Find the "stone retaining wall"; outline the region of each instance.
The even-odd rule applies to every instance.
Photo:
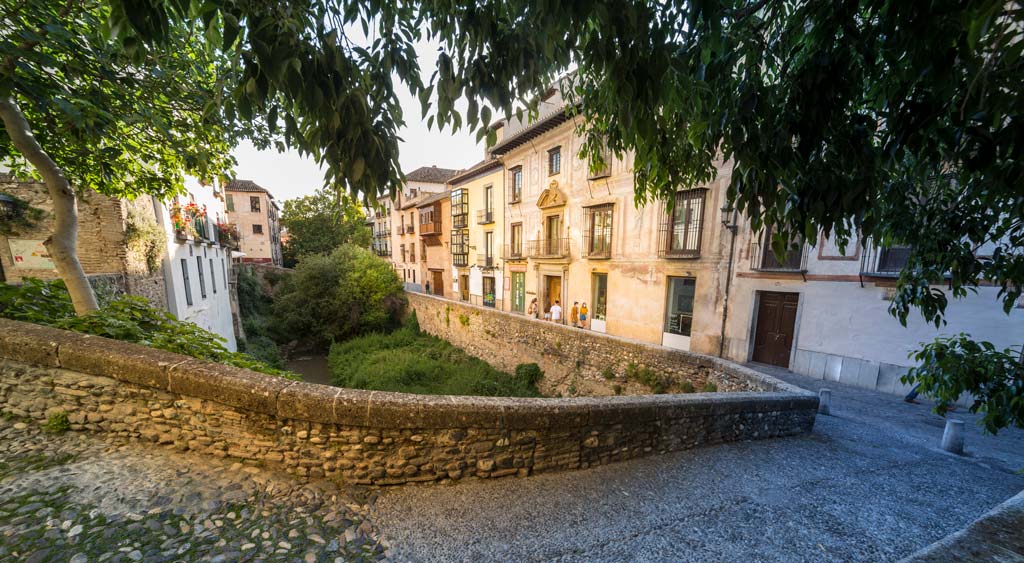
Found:
[[[626,376],[630,364],[650,369],[677,388],[684,381],[690,381],[698,391],[706,382],[713,382],[720,391],[772,391],[777,383],[754,377],[733,363],[715,357],[672,349],[643,342],[572,327],[424,294],[407,292],[410,311],[415,311],[421,330],[442,338],[498,368],[511,373],[520,363],[537,363],[546,374],[541,386],[546,395],[589,396],[651,394],[651,388]]]
[[[291,381],[127,343],[0,319],[0,408],[7,414],[41,423],[54,413],[66,412],[74,430],[102,433],[124,440],[143,440],[221,457],[227,456],[277,463],[301,477],[335,477],[348,482],[380,485],[493,477],[575,469],[662,452],[738,440],[769,438],[810,432],[818,399],[812,394],[747,369],[721,362],[717,368],[772,391],[631,397],[544,399],[432,396],[353,390]]]

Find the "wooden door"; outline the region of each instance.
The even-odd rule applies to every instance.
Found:
[[[759,292],[760,296],[755,332],[754,347],[752,361],[775,365],[788,369],[794,336],[796,316],[799,294],[779,292]]]
[[[460,299],[463,301],[469,301],[469,275],[460,275],[459,281]]]
[[[443,271],[431,271],[432,281],[432,285],[433,295],[444,296],[445,292],[443,276]]]
[[[555,301],[561,299],[561,276],[546,276],[545,312],[549,310],[555,303]]]

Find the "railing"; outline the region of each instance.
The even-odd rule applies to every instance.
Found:
[[[659,231],[659,241],[658,252],[660,258],[671,259],[686,259],[699,258],[702,239],[702,222],[698,220],[692,221],[674,229],[670,221],[666,218],[661,224]]]
[[[569,238],[536,239],[529,241],[527,251],[529,257],[534,258],[567,258],[569,255]]]
[[[411,224],[406,226],[406,234],[414,234],[415,232],[415,225]]]
[[[441,234],[442,226],[440,222],[426,222],[420,224],[420,236],[438,235]]]
[[[526,260],[526,254],[524,253],[522,244],[517,245],[505,245],[503,248],[502,259],[507,261]]]
[[[908,262],[912,249],[907,246],[897,246],[886,248],[881,248],[873,246],[869,246],[862,255],[860,273],[888,277],[897,277]]]
[[[493,210],[483,209],[485,210],[477,210],[477,223],[481,225],[489,224],[494,222],[494,214]]]
[[[493,268],[495,264],[495,259],[494,255],[490,254],[482,253],[476,253],[476,265],[485,268]]]
[[[452,262],[454,266],[460,267],[464,267],[468,266],[468,254],[452,254]]]
[[[751,243],[751,270],[771,272],[799,272],[806,271],[807,253],[807,246],[801,242],[798,248],[791,247],[781,261],[776,256],[770,244],[763,243],[771,240],[767,236],[760,240]]]

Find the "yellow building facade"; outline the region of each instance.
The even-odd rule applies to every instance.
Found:
[[[632,158],[612,159],[606,169],[594,174],[578,155],[583,141],[562,107],[556,106],[530,123],[503,132],[491,152],[502,160],[507,190],[503,253],[505,310],[529,314],[532,300],[537,299],[538,318],[546,318],[557,300],[563,311],[561,322],[593,330],[686,350],[717,354],[722,333],[721,318],[731,233],[723,223],[722,206],[732,167],[723,164],[716,179],[698,189],[677,192],[671,213],[663,201],[637,208],[634,204]],[[578,314],[586,305],[587,319],[572,315],[575,303]]]
[[[456,298],[473,304],[504,309],[504,282],[501,255],[504,234],[505,198],[504,174],[501,161],[489,158],[478,163],[449,180],[451,213],[450,250],[453,280]]]

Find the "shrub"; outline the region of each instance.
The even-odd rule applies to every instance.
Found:
[[[613,370],[609,367],[605,367],[601,373],[602,377],[607,380],[611,380],[615,378],[615,374]]]
[[[695,389],[693,383],[689,380],[685,380],[680,386],[681,392],[686,393],[694,393]]]
[[[516,379],[520,381],[524,386],[531,387],[535,387],[542,379],[544,374],[538,364],[534,363],[528,363],[526,364],[519,364],[516,366],[514,374]]]
[[[387,334],[371,333],[332,345],[329,356],[329,364],[334,384],[343,387],[428,394],[495,396],[539,396],[539,392],[529,381],[537,376],[538,368],[525,368],[524,375],[512,375],[501,372],[484,362],[467,354],[444,340],[419,332],[410,321],[400,329]]]
[[[469,325],[470,320],[468,316],[460,313],[458,316],[459,321],[461,325],[465,327]]]
[[[255,360],[262,362],[276,369],[282,369],[284,365],[280,350],[275,342],[265,336],[255,336],[239,342],[240,350]]]
[[[708,381],[702,386],[701,391],[707,393],[713,392],[717,392],[718,389],[716,384],[712,382]]]
[[[626,373],[627,377],[649,387],[652,392],[656,394],[660,394],[664,393],[667,386],[666,382],[653,370],[647,367],[639,367],[634,363],[630,363],[627,367]]]
[[[326,349],[333,342],[339,342],[357,335],[395,328],[399,323],[405,304],[401,281],[390,264],[365,249],[345,244],[328,256],[318,255],[304,256],[293,273],[285,278],[276,290],[273,308],[273,336],[278,340],[298,340],[316,349]]]
[[[190,322],[178,320],[165,310],[155,308],[144,298],[127,295],[117,296],[99,310],[80,316],[76,316],[69,296],[62,281],[43,282],[39,280],[30,279],[20,286],[0,284],[0,317],[30,322],[78,332],[147,345],[151,347],[294,379],[299,377],[295,374],[281,370],[238,352],[231,352],[225,348],[223,338]]]
[[[70,423],[66,412],[55,412],[50,415],[42,427],[44,432],[57,434],[58,433],[62,433],[70,429]]]

